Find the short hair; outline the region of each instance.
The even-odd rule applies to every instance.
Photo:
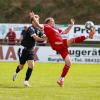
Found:
[[[52,20],[53,19],[54,20],[52,17],[49,17],[45,19],[45,24],[49,23],[51,19]]]

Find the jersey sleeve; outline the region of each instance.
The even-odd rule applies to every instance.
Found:
[[[39,30],[37,33],[39,37],[42,37],[44,33],[43,32]]]
[[[63,32],[62,29],[58,28],[59,33],[63,34],[61,33]]]
[[[32,38],[33,35],[36,35],[35,29],[33,27],[29,27],[28,32],[29,30],[29,34]]]

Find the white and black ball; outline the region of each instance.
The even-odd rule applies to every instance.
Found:
[[[94,22],[92,21],[87,21],[85,24],[85,29],[87,30],[91,30],[94,26]]]

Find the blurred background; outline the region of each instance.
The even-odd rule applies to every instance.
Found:
[[[42,17],[40,21],[43,23],[44,19],[49,16],[54,17],[56,21],[56,23],[61,23],[63,24],[68,22],[71,17],[75,17],[73,18],[77,19],[76,22],[78,24],[83,24],[88,20],[96,21],[95,22],[95,24],[100,24],[100,0],[0,0],[0,23],[29,23],[28,12],[31,11],[31,10],[40,15],[40,17]]]

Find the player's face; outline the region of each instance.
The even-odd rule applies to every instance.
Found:
[[[26,26],[24,26],[24,30],[27,31],[28,27]]]
[[[49,24],[50,26],[54,27],[55,26],[55,22],[54,19],[50,19]]]
[[[12,32],[12,29],[10,27],[9,31]]]

